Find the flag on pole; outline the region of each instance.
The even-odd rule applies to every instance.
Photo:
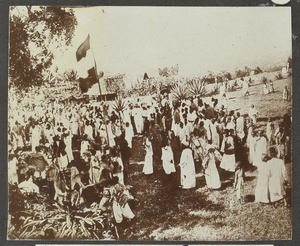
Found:
[[[86,56],[87,51],[90,49],[90,35],[88,35],[86,39],[78,48],[76,52],[76,57],[78,63],[83,57],[87,57]]]
[[[79,82],[79,86],[82,92],[82,93],[86,93],[94,84],[98,82],[98,79],[95,67],[92,67],[92,68],[88,70],[88,77],[86,78],[82,78],[81,76],[78,80]]]

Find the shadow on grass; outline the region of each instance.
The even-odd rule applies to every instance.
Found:
[[[210,225],[218,228],[223,226],[222,223],[216,223],[216,217],[220,218],[218,211],[224,210],[224,206],[208,200],[207,193],[196,192],[197,189],[205,184],[204,178],[197,178],[197,187],[193,189],[184,190],[179,187],[179,172],[167,176],[161,167],[156,168],[157,172],[152,175],[148,176],[141,174],[142,166],[136,165],[132,165],[132,168],[137,175],[132,175],[130,183],[133,186],[132,193],[137,200],[138,206],[133,207],[136,217],[135,222],[131,224],[130,229],[123,232],[121,236],[123,240],[129,239],[132,240],[151,239],[150,234],[156,230],[165,230],[176,227],[182,227],[188,230],[197,225]],[[198,211],[205,211],[205,216],[198,215],[192,212],[196,212]]]

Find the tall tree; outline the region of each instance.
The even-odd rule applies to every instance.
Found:
[[[73,10],[68,8],[51,6],[45,7],[27,6],[23,7],[19,6],[17,7],[11,7],[10,11],[9,46],[9,72],[10,82],[19,87],[28,87],[32,85],[41,85],[43,82],[45,73],[51,66],[54,58],[53,49],[61,47],[65,45],[70,45],[75,29],[77,25],[77,21]]]

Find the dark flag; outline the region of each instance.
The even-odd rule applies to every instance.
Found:
[[[81,60],[83,57],[87,57],[86,56],[87,51],[90,49],[90,35],[88,35],[86,39],[78,48],[76,52],[76,56],[77,62]]]
[[[77,80],[79,80],[79,86],[82,92],[82,93],[86,93],[94,84],[98,82],[98,78],[95,67],[94,67],[88,70],[88,77],[86,78],[81,78],[81,77]]]

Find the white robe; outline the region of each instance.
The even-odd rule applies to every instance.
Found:
[[[181,169],[181,185],[183,189],[187,189],[194,188],[196,185],[196,179],[195,166],[192,153],[192,150],[188,148],[187,148],[182,151],[180,162],[179,165]]]
[[[172,173],[176,171],[174,163],[173,154],[172,150],[170,146],[165,146],[167,147],[162,148],[162,160],[163,168],[164,170],[167,175]]]
[[[255,148],[253,158],[253,165],[256,166],[260,163],[262,162],[263,154],[264,156],[267,152],[267,141],[265,137],[261,137],[256,139]]]
[[[145,146],[146,148],[146,152],[144,165],[143,169],[143,173],[149,175],[147,174],[152,174],[153,172],[153,153],[152,146],[151,142],[147,139],[146,140]]]
[[[65,142],[66,146],[65,150],[67,154],[68,160],[69,163],[74,160],[74,158],[72,148],[72,135],[68,135],[65,139]]]
[[[238,119],[237,117],[236,124],[236,135],[241,139],[243,139],[245,136],[244,130],[245,122],[244,118],[241,115]]]
[[[255,191],[255,202],[269,203],[270,202],[269,197],[269,188],[268,186],[270,173],[268,164],[264,162],[260,162],[257,166],[258,173],[257,178],[256,186]]]
[[[128,127],[125,127],[125,140],[127,141],[129,149],[130,148],[132,148],[132,140],[134,136],[134,133],[132,125],[131,126],[130,122]]]
[[[221,183],[219,174],[216,166],[215,159],[215,154],[213,153],[209,153],[207,162],[207,166],[204,173],[207,187],[213,189],[218,189],[221,187]]]
[[[277,158],[273,158],[267,162],[270,172],[269,182],[270,200],[271,202],[275,202],[280,200],[285,197],[286,192],[285,194],[284,181],[287,179],[286,168],[283,160]]]

